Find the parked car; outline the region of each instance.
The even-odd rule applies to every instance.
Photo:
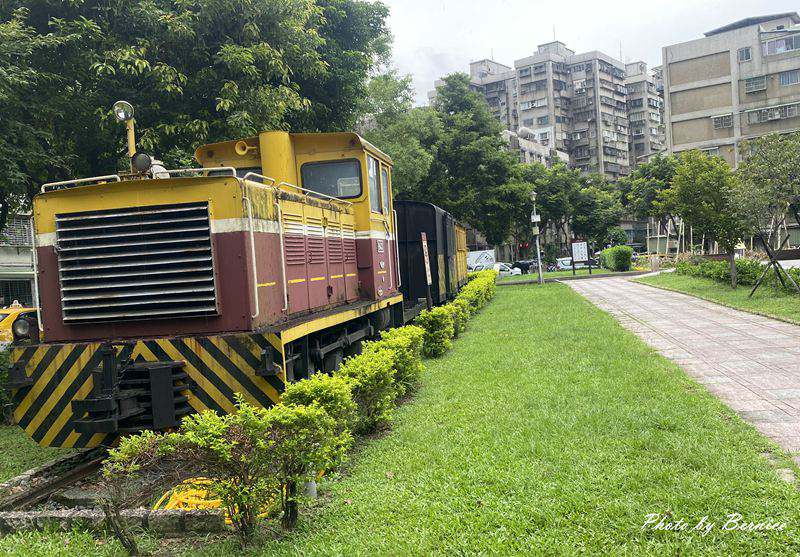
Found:
[[[522,271],[518,268],[513,267],[507,263],[500,262],[498,263],[494,263],[493,268],[498,272],[500,277],[515,276],[522,275]]]
[[[0,347],[4,347],[12,342],[14,338],[13,327],[18,320],[27,321],[27,326],[32,330],[38,330],[37,311],[35,308],[31,308],[23,307],[19,302],[15,301],[8,307],[0,309]],[[26,325],[22,323],[17,327],[22,327]]]
[[[565,257],[563,258],[558,258],[556,261],[556,270],[561,271],[572,270],[572,257]],[[575,264],[575,269],[581,269],[588,268],[588,263],[584,262],[580,262]],[[597,266],[593,262],[593,267]]]

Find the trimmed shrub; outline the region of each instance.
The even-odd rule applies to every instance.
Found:
[[[472,273],[470,281],[464,286],[456,298],[464,300],[468,304],[470,314],[474,314],[484,306],[494,295],[496,291],[496,280],[498,273],[493,270],[486,270],[475,273]]]
[[[435,307],[430,310],[425,310],[416,318],[415,323],[424,329],[423,354],[428,357],[438,357],[449,351],[454,333],[454,323],[453,318],[449,310],[441,306]]]
[[[457,338],[466,328],[467,322],[470,316],[469,304],[462,298],[457,298],[443,307],[449,312],[454,323],[453,338]]]
[[[730,283],[730,262],[726,260],[717,261],[696,256],[680,260],[675,267],[675,272],[683,275],[707,278],[719,282]],[[735,263],[737,272],[737,282],[742,285],[754,285],[764,270],[766,265],[757,259],[743,258],[737,258]],[[769,273],[765,279],[764,283],[774,287],[781,287],[780,282],[773,273]],[[792,273],[799,273],[794,269],[788,269]]]
[[[633,249],[629,246],[619,245],[603,250],[601,253],[601,264],[605,267],[613,271],[621,272],[622,271],[630,271],[632,264]]]
[[[342,457],[352,444],[353,439],[351,432],[356,425],[357,417],[357,406],[353,399],[350,382],[343,377],[333,376],[322,373],[317,373],[306,379],[287,384],[284,392],[281,396],[281,402],[288,406],[320,406],[334,421],[335,433],[341,445],[340,450]]]
[[[401,397],[417,388],[423,368],[421,359],[424,335],[424,330],[417,326],[409,325],[402,327],[388,330],[381,333],[381,340],[370,343],[366,343],[365,352],[371,350],[392,350],[394,359],[394,377],[397,397]]]
[[[356,433],[370,433],[389,424],[397,395],[394,377],[395,356],[392,350],[375,350],[367,348],[364,353],[347,359],[333,375],[349,380],[353,398],[358,408],[358,418],[355,429]]]

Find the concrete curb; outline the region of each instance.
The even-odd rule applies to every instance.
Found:
[[[164,510],[130,509],[121,511],[122,520],[129,529],[145,529],[164,537],[174,537],[197,533],[220,533],[227,530],[224,516],[221,511],[200,510]],[[18,511],[0,512],[0,534],[5,535],[17,532],[50,529],[62,531],[70,531],[74,529],[101,531],[106,529],[105,516],[101,510],[95,509],[79,510]]]
[[[629,277],[633,277],[651,273],[651,271],[630,271],[626,272],[605,273],[601,274],[555,277],[545,278],[544,283],[561,282],[565,282],[575,280],[585,280],[607,278]],[[496,286],[515,286],[533,284],[538,284],[538,278],[533,278],[529,280],[525,280],[509,282],[497,282]]]

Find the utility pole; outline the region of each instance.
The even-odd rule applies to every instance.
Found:
[[[533,209],[531,215],[531,221],[533,224],[533,233],[535,237],[536,251],[538,274],[538,282],[540,286],[543,285],[543,276],[540,246],[540,236],[539,223],[541,219],[540,215],[536,211],[536,207],[535,203],[536,197],[536,192],[531,192],[531,199],[533,202]]]

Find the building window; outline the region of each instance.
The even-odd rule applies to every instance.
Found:
[[[713,126],[715,130],[729,128],[733,126],[733,114],[728,114],[726,115],[717,116],[712,118],[713,122]]]
[[[643,106],[643,101],[642,97],[637,99],[633,99],[629,101],[628,100],[628,104],[629,108],[642,108]]]
[[[800,83],[800,70],[790,70],[792,71],[779,72],[780,86],[787,86],[794,85]]]
[[[535,74],[539,74],[546,73],[546,64],[545,65],[544,63],[533,66],[533,73]]]
[[[521,69],[518,72],[519,77],[526,77],[531,75],[531,69],[532,68],[529,67]]]
[[[543,116],[538,118],[537,119],[537,124],[540,125],[547,125],[549,122],[549,116]]]
[[[767,41],[762,44],[762,51],[765,56],[779,54],[800,49],[800,34],[798,34]]]
[[[646,116],[645,112],[641,111],[638,112],[633,112],[632,114],[631,112],[629,117],[631,122],[635,122],[642,121],[646,120]]]
[[[750,61],[752,54],[750,47],[744,47],[739,49],[738,50],[738,61],[743,62]]]
[[[0,280],[0,307],[6,307],[17,301],[25,307],[33,307],[32,289],[30,280]]]
[[[526,126],[532,126],[534,123],[534,119],[532,118],[528,118],[530,119],[524,119],[523,121],[523,125]]]
[[[764,123],[775,120],[788,119],[798,117],[798,108],[800,104],[794,104],[777,107],[747,111],[748,121],[749,124],[757,124]]]
[[[700,149],[700,153],[701,152],[709,156],[719,156],[719,148],[717,147],[712,147],[714,148]]]
[[[745,92],[748,94],[766,90],[766,76],[760,76],[758,77],[749,78],[745,80]]]

